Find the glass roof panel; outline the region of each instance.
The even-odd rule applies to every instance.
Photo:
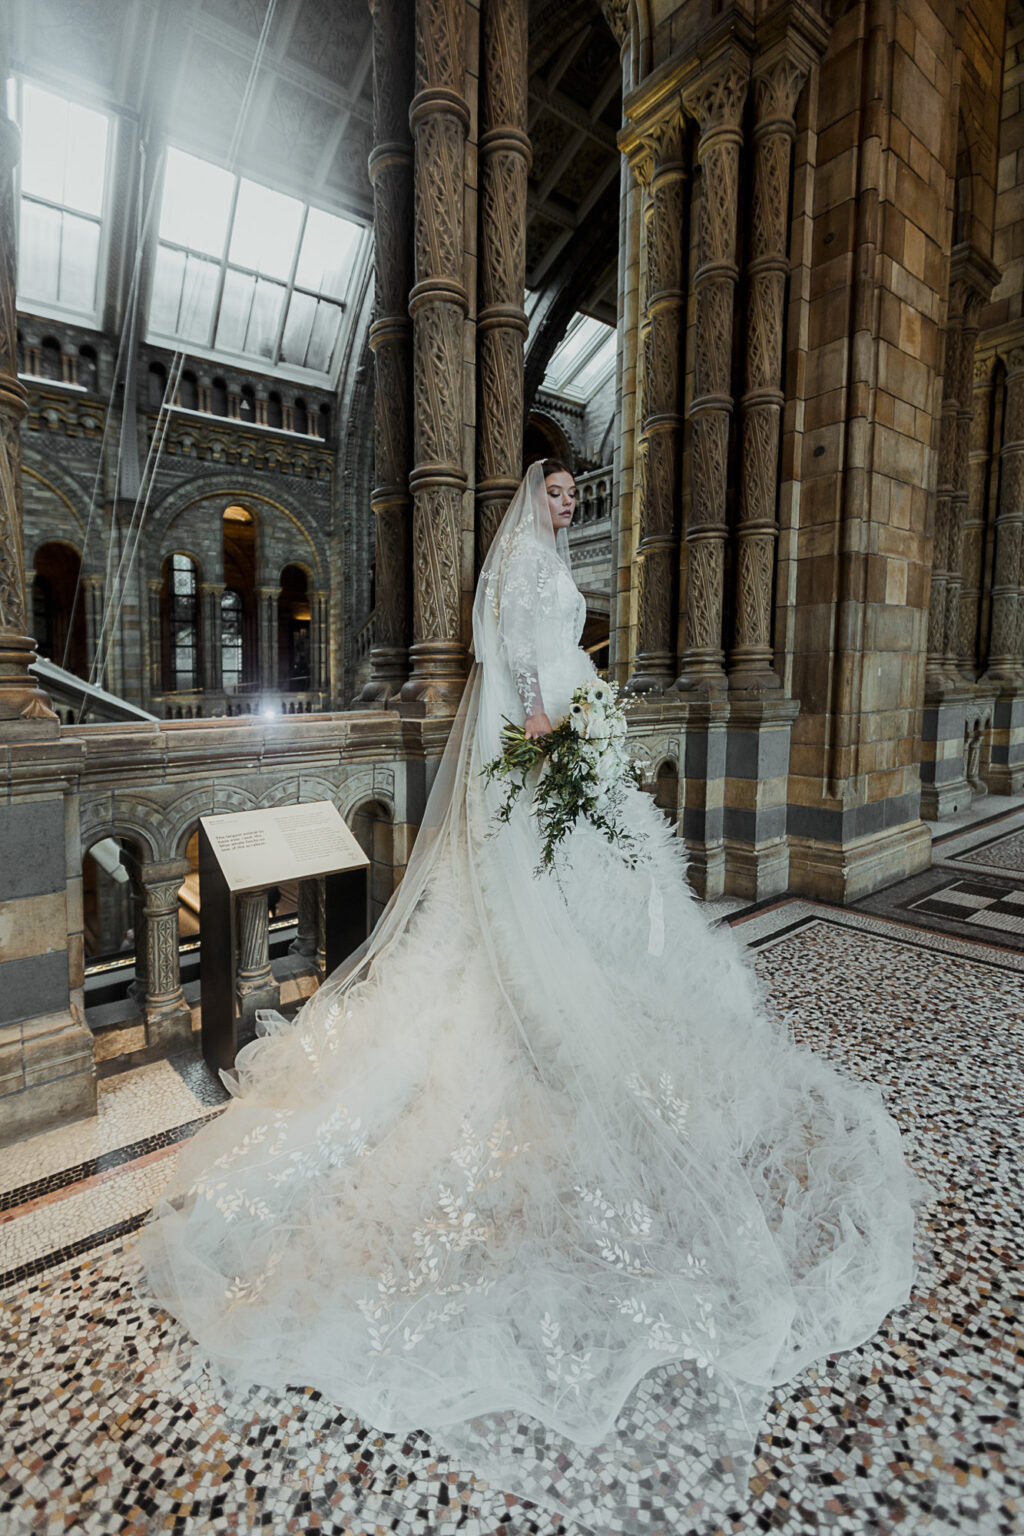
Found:
[[[344,295],[361,231],[359,226],[320,210],[310,208],[296,275],[296,282],[303,287],[340,300]]]
[[[160,238],[208,255],[222,255],[230,216],[234,177],[221,168],[170,146],[166,153],[163,193],[159,227]]]
[[[95,216],[101,214],[105,173],[108,118],[102,113],[86,108],[25,81],[22,85],[21,124],[23,143],[21,166],[21,187],[23,192]]]
[[[240,182],[229,253],[230,262],[285,281],[290,275],[303,214],[303,203],[243,178]]]
[[[577,402],[586,402],[603,386],[614,368],[616,352],[615,328],[603,322],[578,313],[571,322],[563,340],[551,357],[541,387],[549,392],[563,395]]]

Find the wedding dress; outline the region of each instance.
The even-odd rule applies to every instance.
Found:
[[[766,1395],[815,1358],[862,1343],[910,1292],[913,1193],[896,1129],[874,1088],[838,1076],[773,1022],[733,936],[710,928],[684,882],[679,846],[648,794],[627,790],[623,824],[644,849],[634,867],[589,823],[572,830],[551,872],[538,874],[539,832],[524,795],[505,826],[493,815],[503,792],[479,772],[500,750],[501,722],[542,708],[556,721],[594,667],[579,646],[585,605],[569,574],[565,533],[552,534],[542,471],[531,467],[484,564],[474,609],[474,666],[405,879],[366,948],[330,979],[290,1026],[280,1024],[239,1054],[233,1104],[183,1148],[173,1186],[139,1239],[149,1287],[230,1381],[314,1387],[379,1430],[426,1430],[474,1471],[603,1532],[679,1530],[682,1503],[714,1478],[744,1477]]]

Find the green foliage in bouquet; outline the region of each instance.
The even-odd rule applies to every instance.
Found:
[[[506,719],[501,735],[503,752],[481,770],[488,784],[498,778],[508,786],[505,798],[495,815],[500,822],[508,822],[519,798],[535,774],[532,810],[541,831],[542,847],[539,873],[552,865],[556,849],[581,817],[602,832],[632,866],[638,860],[637,839],[618,823],[617,812],[625,783],[643,784],[640,772],[625,750],[625,717],[615,702],[615,686],[596,681],[576,689],[569,715],[546,737],[527,739],[524,728]]]

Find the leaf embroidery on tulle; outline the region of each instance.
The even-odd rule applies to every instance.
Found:
[[[674,1131],[681,1136],[685,1133],[690,1104],[677,1095],[674,1078],[664,1071],[659,1078],[657,1090],[652,1090],[637,1073],[626,1078],[626,1085],[635,1096],[648,1104],[660,1118]]]
[[[438,1186],[438,1215],[430,1217],[411,1233],[420,1260],[400,1285],[390,1266],[377,1277],[376,1295],[356,1301],[367,1325],[372,1353],[387,1355],[397,1348],[411,1350],[434,1328],[458,1315],[464,1309],[466,1295],[492,1290],[495,1278],[481,1275],[444,1284],[444,1275],[450,1256],[468,1254],[475,1246],[484,1257],[496,1228],[476,1212],[474,1198],[501,1176],[507,1163],[527,1150],[527,1144],[514,1143],[507,1117],[501,1116],[485,1139],[476,1135],[468,1118],[463,1119],[460,1141],[449,1159],[462,1178]]]
[[[581,1384],[593,1378],[594,1373],[589,1364],[592,1352],[588,1350],[576,1354],[567,1351],[561,1341],[561,1324],[547,1312],[541,1317],[540,1328],[545,1351],[546,1373],[548,1381],[565,1391],[569,1391],[578,1397]]]

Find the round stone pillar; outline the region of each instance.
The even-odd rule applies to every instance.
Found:
[[[687,646],[676,687],[682,691],[714,694],[724,690],[723,607],[729,436],[733,402],[731,388],[734,300],[737,279],[736,242],[739,156],[742,143],[741,120],[750,70],[748,57],[730,47],[684,95],[684,107],[699,121],[700,135],[697,154],[702,173],[698,236],[694,394],[690,412],[692,427],[691,507],[686,536],[687,572]]]
[[[467,352],[464,217],[466,140],[471,118],[465,90],[466,10],[464,0],[416,0],[416,91],[409,114],[414,136],[415,211],[414,216],[415,281],[408,304],[413,323],[413,391],[414,465],[410,478],[413,503],[414,642],[410,653],[414,672],[400,694],[403,700],[443,713],[454,711],[461,695],[468,659],[462,633],[463,496],[467,481],[463,457],[464,411],[463,382]]]

